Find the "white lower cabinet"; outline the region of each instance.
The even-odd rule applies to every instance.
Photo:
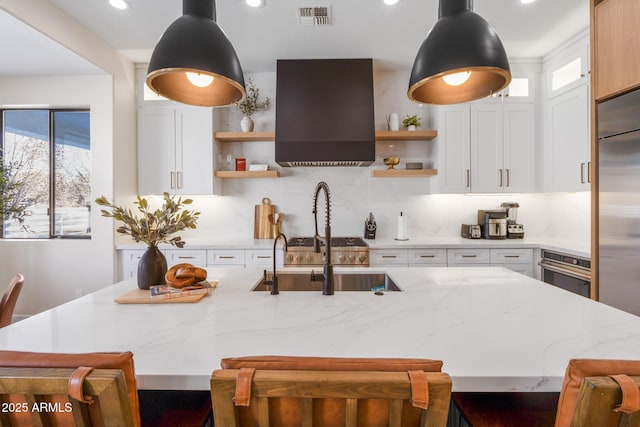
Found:
[[[231,250],[218,249],[214,250],[207,250],[207,266],[233,266],[244,267],[245,263],[245,250]]]
[[[245,266],[264,266],[273,265],[273,250],[263,249],[259,250],[246,250],[245,255]]]
[[[459,266],[472,265],[485,264],[489,265],[491,262],[490,249],[468,249],[463,248],[459,249],[447,249],[447,260],[448,266]]]
[[[436,267],[477,266],[501,266],[532,277],[534,276],[533,248],[466,248],[378,249],[372,248],[370,252],[370,267]],[[176,264],[187,263],[202,267],[226,266],[231,267],[267,267],[273,265],[273,251],[269,249],[200,249],[196,250],[188,249],[163,249],[169,267]],[[145,249],[119,250],[120,280],[136,276],[139,259],[144,254]],[[276,260],[281,266],[280,254]]]
[[[370,261],[370,266],[380,267],[389,266],[393,266],[397,267],[402,266],[408,266],[408,249],[370,249],[369,255]]]
[[[533,277],[533,249],[508,249],[503,248],[499,249],[491,249],[491,266],[501,266],[531,277]]]
[[[137,269],[139,261],[143,254],[144,254],[145,250],[124,250],[120,252],[119,262],[120,268],[120,275],[119,279],[123,280],[127,278],[133,277],[137,275]]]
[[[184,249],[173,249],[169,250],[164,250],[167,261],[168,268],[177,264],[186,263],[191,264],[195,266],[202,267],[206,266],[207,262],[207,253],[205,249],[200,250]]]
[[[424,267],[447,267],[447,249],[412,249],[408,251],[408,258],[409,266]]]

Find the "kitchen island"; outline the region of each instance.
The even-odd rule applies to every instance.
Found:
[[[254,355],[293,355],[355,357],[417,357],[444,360],[443,370],[452,376],[454,391],[559,391],[566,366],[570,358],[597,358],[640,359],[640,318],[499,267],[449,267],[445,268],[336,268],[336,272],[386,272],[403,291],[377,295],[373,292],[337,292],[330,297],[317,292],[282,292],[277,296],[250,290],[262,278],[262,269],[214,268],[208,270],[210,280],[219,280],[218,287],[200,302],[189,304],[116,304],[113,299],[136,288],[135,278],[128,279],[4,328],[0,330],[0,349],[52,352],[133,351],[139,389],[209,390],[209,377],[223,357]],[[286,272],[309,270],[286,268]]]

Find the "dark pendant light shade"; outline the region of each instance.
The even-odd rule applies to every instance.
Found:
[[[472,11],[472,0],[439,0],[439,18],[420,47],[414,62],[407,96],[413,101],[431,104],[455,104],[486,97],[505,88],[511,81],[511,73],[505,50],[497,34],[488,22]],[[455,85],[445,82],[444,76],[469,72],[466,82]]]
[[[171,24],[164,33],[154,49],[149,65],[146,82],[151,89],[158,94],[172,100],[187,104],[201,106],[224,106],[243,100],[246,95],[243,73],[236,52],[227,37],[215,21],[215,0],[183,0],[183,15]],[[187,73],[194,73],[209,80],[197,86],[187,78]]]

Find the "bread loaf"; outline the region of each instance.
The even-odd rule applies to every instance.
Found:
[[[183,263],[172,266],[165,275],[166,284],[178,289],[186,287],[198,282],[205,280],[207,276],[207,272],[205,269],[199,268],[187,263]]]

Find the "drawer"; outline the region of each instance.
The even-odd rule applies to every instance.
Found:
[[[408,264],[408,255],[407,250],[401,250],[370,250],[370,264],[375,266],[376,265],[387,265]]]
[[[491,260],[490,251],[489,249],[447,249],[447,262],[449,266],[454,266],[457,264],[490,264]]]
[[[207,265],[245,265],[245,250],[207,250]]]
[[[447,261],[447,254],[446,249],[417,249],[413,250],[409,250],[408,258],[409,260],[409,264],[442,264],[446,265]]]
[[[166,250],[165,254],[167,261],[168,267],[178,264],[183,263],[188,263],[200,267],[205,267],[207,263],[207,257],[206,250],[173,249],[175,250]]]
[[[247,250],[245,253],[245,262],[247,266],[252,265],[273,265],[273,250]],[[280,248],[277,252],[281,252]]]
[[[506,248],[502,249],[491,249],[491,263],[509,264],[512,263],[527,263],[531,264],[533,260],[533,249],[511,249]]]

